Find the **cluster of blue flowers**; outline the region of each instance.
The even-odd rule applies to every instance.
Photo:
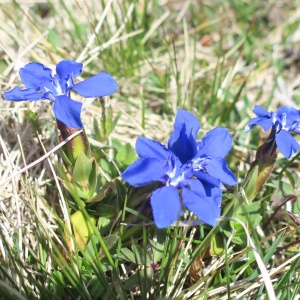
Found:
[[[192,114],[184,110],[178,109],[174,125],[174,130],[169,139],[167,147],[156,141],[143,137],[139,137],[136,142],[136,149],[139,159],[127,168],[120,176],[132,186],[140,187],[155,181],[161,182],[163,186],[153,192],[150,199],[155,223],[160,228],[165,228],[177,221],[183,213],[185,207],[191,211],[205,223],[214,226],[221,214],[222,184],[233,186],[237,184],[235,176],[227,166],[225,158],[232,146],[232,139],[227,128],[218,127],[208,132],[200,142],[196,140],[200,125],[196,117]],[[56,119],[67,126],[79,129],[83,127],[80,116],[82,104],[71,99],[71,94],[72,89],[84,97],[99,97],[112,94],[118,89],[118,85],[110,74],[102,72],[88,79],[75,84],[73,79],[82,73],[82,64],[69,60],[64,60],[56,65],[56,74],[52,76],[52,71],[39,63],[30,63],[20,70],[20,77],[26,88],[21,90],[18,86],[2,95],[5,99],[11,101],[24,101],[49,100],[54,103],[52,107]],[[278,112],[269,112],[256,105],[253,112],[258,116],[250,120],[245,130],[250,131],[254,126],[259,125],[266,131],[272,127],[275,132],[275,141],[278,148],[285,157],[289,158],[300,150],[300,145],[289,132],[300,134],[300,111],[290,106],[279,107]]]
[[[168,148],[156,141],[140,137],[136,141],[136,149],[139,159],[125,170],[121,175],[123,179],[132,185],[137,187],[145,185],[153,181],[160,181],[164,186],[153,192],[151,196],[151,204],[156,225],[160,228],[166,227],[178,220],[182,213],[183,205],[191,211],[204,222],[214,226],[220,215],[220,207],[222,195],[221,184],[236,185],[236,178],[228,168],[224,159],[233,144],[227,128],[218,127],[210,131],[201,141],[197,142],[196,138],[200,125],[195,116],[188,112],[179,109],[177,113],[173,132],[168,143]],[[284,156],[289,158],[300,149],[300,145],[288,132],[293,132],[299,134],[300,118],[300,111],[290,106],[280,107],[277,113],[267,111],[256,105],[253,110],[258,117],[251,119],[245,129],[247,131],[251,130],[255,125],[261,126],[265,131],[274,126],[276,145]]]
[[[109,95],[115,92],[119,87],[111,75],[105,72],[101,72],[91,78],[75,84],[73,79],[82,73],[82,64],[71,60],[63,60],[56,65],[56,74],[52,77],[52,70],[39,63],[33,62],[26,65],[20,69],[19,73],[22,81],[26,88],[22,89],[16,87],[10,91],[3,93],[3,97],[7,100],[12,101],[26,101],[49,100],[53,102],[53,111],[56,119],[69,127],[81,129],[83,127],[80,116],[81,114],[82,103],[75,101],[70,98],[70,94],[73,89],[80,95],[84,97],[99,97]]]

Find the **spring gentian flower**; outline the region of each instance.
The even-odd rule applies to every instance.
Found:
[[[300,146],[296,140],[288,132],[292,132],[300,134],[299,128],[300,124],[300,110],[295,109],[291,106],[283,106],[279,108],[277,112],[269,112],[257,105],[255,105],[253,110],[257,117],[250,120],[248,124],[245,129],[245,131],[249,131],[256,125],[260,126],[266,131],[272,127],[275,131],[275,138],[276,144],[281,153],[286,157],[289,158],[293,155],[300,150]]]
[[[31,101],[44,100],[49,100],[53,102],[53,111],[56,119],[69,127],[81,129],[83,127],[80,116],[82,103],[75,101],[70,98],[70,92],[73,90],[84,97],[97,97],[109,95],[113,93],[117,90],[118,86],[112,76],[105,72],[101,72],[94,76],[78,83],[74,83],[73,79],[82,73],[82,64],[71,60],[63,60],[56,65],[56,74],[52,76],[52,70],[47,68],[42,64],[34,62],[28,64],[21,68],[19,72],[22,81],[26,88],[22,89],[16,87],[9,91],[4,92],[3,96],[6,100],[13,101],[22,101],[27,100]]]
[[[154,220],[158,228],[162,228],[167,227],[173,223],[181,216],[183,206],[189,209],[204,222],[214,226],[220,214],[220,208],[222,195],[221,184],[236,185],[236,180],[233,174],[228,168],[224,159],[231,147],[232,143],[231,136],[226,128],[219,127],[210,131],[201,141],[197,142],[196,138],[200,125],[196,117],[189,112],[178,109],[174,126],[174,130],[169,139],[167,147],[156,141],[142,137],[137,138],[136,149],[139,159],[127,168],[121,175],[122,178],[133,186],[138,187],[148,184],[154,181],[159,181],[164,185],[152,193],[150,200],[153,212]]]

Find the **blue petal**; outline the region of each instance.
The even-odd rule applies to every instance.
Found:
[[[206,192],[202,182],[200,180],[193,178],[192,179],[186,180],[187,185],[184,187],[189,187],[189,189],[196,193],[200,196],[205,196],[206,194]]]
[[[193,158],[196,154],[196,137],[199,130],[200,126],[198,119],[192,114],[184,110],[178,109],[174,125],[174,130],[169,139],[168,143],[168,147],[174,154],[178,156],[181,162],[184,163]]]
[[[196,176],[203,184],[203,182],[207,182],[211,184],[219,187],[221,183],[220,180],[214,177],[210,176],[207,172],[203,171],[198,171],[193,173],[195,177]]]
[[[74,85],[73,88],[77,93],[84,97],[95,97],[106,96],[112,94],[118,89],[118,85],[115,81],[113,77],[109,74],[105,72],[101,72],[96,75],[85,80]]]
[[[174,134],[173,132],[174,137],[174,141],[176,141],[177,140],[176,135],[178,138],[178,134],[181,130],[183,124],[186,124],[186,131],[188,135],[191,133],[195,140],[197,136],[197,134],[200,128],[200,124],[198,120],[193,114],[189,112],[184,110],[178,109],[174,125]],[[170,140],[173,139],[171,135]]]
[[[60,121],[64,124],[69,127],[81,129],[83,127],[80,116],[81,112],[82,103],[75,101],[64,95],[61,95],[56,97],[55,101],[52,108],[53,108],[54,114],[56,119]]]
[[[180,199],[178,194],[178,190],[172,186],[167,186],[158,189],[153,192],[150,199],[153,213],[154,220],[158,228],[165,228],[175,222],[180,217],[181,211],[181,206]]]
[[[180,132],[176,141],[172,141],[169,145],[169,149],[178,157],[183,164],[184,164],[193,158],[194,158],[197,153],[197,143],[195,139],[192,134],[189,134],[186,130],[186,124],[182,124],[182,127]],[[170,138],[169,142],[174,135],[172,134],[171,138]]]
[[[51,69],[47,68],[42,64],[33,62],[26,65],[22,68],[20,69],[19,73],[22,81],[27,88],[31,88],[37,90],[35,91],[40,90],[40,85],[44,85],[48,87],[52,85],[52,73]]]
[[[64,60],[60,62],[59,62],[56,67],[56,72],[59,76],[61,80],[63,80],[67,78],[71,73],[72,77],[73,78],[74,78],[78,76],[82,73],[82,64],[80,63],[78,63],[72,60]]]
[[[189,182],[190,191],[191,190],[201,195],[203,194],[202,190],[203,190],[204,187],[204,192],[206,198],[211,200],[215,205],[219,207],[221,205],[222,195],[222,191],[220,187],[220,181],[212,177],[207,174],[198,172],[197,176],[199,180],[193,179],[192,178]]]
[[[3,95],[4,99],[12,101],[22,101],[26,100],[33,101],[39,100],[43,98],[43,94],[36,92],[36,90],[31,88],[23,90],[16,86],[11,90],[3,93]]]
[[[300,118],[300,110],[298,110],[291,106],[283,106],[278,109],[277,117],[278,119],[284,127],[288,131],[296,126],[297,127],[299,126]]]
[[[140,158],[127,168],[121,175],[122,179],[126,181],[133,186],[138,187],[143,186],[150,183],[154,181],[162,181],[166,174],[162,167],[161,162],[154,158]]]
[[[283,114],[287,114],[288,117],[294,120],[300,120],[300,110],[295,109],[293,106],[281,106],[283,107],[279,107],[277,113],[279,115]]]
[[[250,131],[255,125],[261,126],[264,130],[265,131],[269,130],[272,126],[273,124],[272,118],[268,119],[257,117],[258,118],[254,118],[249,121],[248,124],[245,129],[246,132]]]
[[[264,130],[265,131],[269,130],[270,128],[273,124],[272,116],[275,113],[269,112],[263,108],[257,105],[255,105],[253,111],[259,117],[251,119],[248,124],[245,128],[245,131],[248,132],[256,125],[257,125],[261,126]]]
[[[169,157],[170,152],[165,146],[158,142],[154,140],[139,136],[136,142],[136,151],[139,157],[150,157],[155,158],[159,160],[164,161]]]
[[[300,150],[300,146],[296,140],[286,131],[285,130],[281,130],[275,137],[277,146],[280,151],[285,157],[289,158],[299,151]]]
[[[213,158],[215,159],[210,159],[205,161],[204,165],[203,165],[209,175],[218,179],[223,183],[232,186],[236,185],[236,179],[234,175],[228,167],[227,168],[226,161],[222,158]]]
[[[220,211],[221,213],[220,207],[210,198],[202,194],[198,194],[197,191],[191,190],[186,188],[182,188],[182,196],[183,204],[198,217],[206,223],[214,227],[217,221],[217,220],[220,216]]]
[[[221,204],[222,196],[222,191],[220,187],[221,185],[220,181],[216,178],[215,178],[204,172],[198,172],[194,174],[196,176],[203,186],[205,190],[205,193],[206,197],[211,198],[214,203],[218,206],[222,205]],[[193,187],[190,182],[190,189],[195,191],[197,189]]]
[[[272,113],[257,105],[255,105],[253,111],[258,117],[263,118],[271,118]]]
[[[198,149],[197,157],[200,157],[205,155],[211,157],[225,157],[228,153],[232,146],[232,139],[227,128],[219,127],[217,127],[207,133],[206,135],[198,145],[199,151]]]

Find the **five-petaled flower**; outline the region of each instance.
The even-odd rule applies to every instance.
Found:
[[[174,130],[169,139],[168,144],[168,148],[156,141],[142,137],[137,138],[136,149],[139,159],[127,168],[121,175],[123,179],[133,186],[138,187],[148,184],[154,181],[160,181],[164,186],[155,190],[152,194],[150,199],[153,212],[154,220],[158,228],[163,228],[167,227],[176,221],[182,214],[182,207],[184,206],[190,210],[204,222],[214,226],[220,215],[220,208],[222,195],[221,184],[236,185],[236,180],[234,175],[228,168],[224,158],[229,151],[232,145],[232,140],[227,128],[218,127],[208,132],[202,140],[197,143],[196,138],[200,125],[196,117],[192,114],[186,111],[179,109],[177,113],[174,126]]]
[[[26,88],[21,90],[18,86],[9,91],[4,92],[3,96],[6,100],[13,101],[22,101],[27,100],[31,101],[44,100],[49,100],[53,102],[53,110],[55,118],[67,126],[79,129],[83,127],[80,116],[81,112],[82,103],[75,101],[70,98],[70,92],[74,90],[83,97],[98,97],[110,95],[115,92],[119,87],[111,75],[105,72],[101,72],[94,76],[78,83],[74,83],[73,79],[82,73],[82,64],[71,60],[63,60],[56,65],[56,73],[53,77],[51,69],[47,68],[42,64],[34,62],[28,64],[21,68],[19,72],[22,81]]]
[[[269,112],[261,107],[255,104],[253,112],[258,116],[250,120],[248,124],[245,129],[246,132],[250,131],[255,125],[259,125],[266,131],[272,127],[275,131],[275,138],[276,144],[281,153],[286,157],[289,158],[293,155],[300,150],[300,146],[296,140],[288,132],[292,132],[300,134],[299,128],[300,124],[300,111],[291,106],[283,106],[279,108],[277,112]]]

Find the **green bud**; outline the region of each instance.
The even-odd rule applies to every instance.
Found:
[[[271,132],[265,143],[260,146],[257,151],[255,159],[251,165],[250,169],[244,181],[243,187],[245,191],[248,200],[251,201],[261,189],[271,174],[275,164],[278,153],[278,149],[275,140],[275,130],[273,127]]]

